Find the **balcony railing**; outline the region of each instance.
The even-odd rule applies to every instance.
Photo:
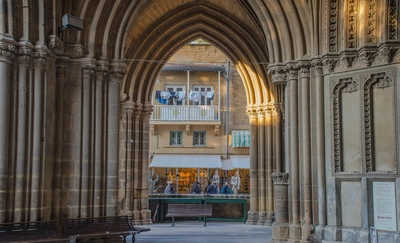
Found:
[[[219,121],[218,112],[220,107],[216,106],[195,106],[173,105],[153,105],[153,112],[151,120],[166,121],[168,120],[173,121],[191,120],[192,121]]]

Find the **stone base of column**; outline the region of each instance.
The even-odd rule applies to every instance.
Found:
[[[293,243],[297,243],[301,242],[301,228],[300,224],[290,224],[289,229],[289,237],[288,242]]]
[[[118,215],[122,215],[133,216],[132,213],[132,211],[128,210],[120,210]]]
[[[323,225],[318,225],[315,227],[314,234],[314,238],[320,241],[325,238],[324,236],[325,226]]]
[[[268,214],[264,211],[260,211],[259,214],[258,218],[257,225],[265,225],[266,218],[266,214]]]
[[[152,224],[151,215],[151,211],[148,209],[145,209],[141,210],[142,221],[141,219],[143,225],[147,225]]]
[[[139,225],[141,224],[140,213],[138,210],[133,210],[132,214],[133,220],[134,225]]]
[[[272,238],[270,242],[273,243],[283,242],[287,242],[289,237],[289,224],[287,223],[279,223],[275,222],[272,226]]]
[[[308,224],[303,224],[301,227],[301,231],[302,239],[303,241],[307,241],[307,237],[313,234],[314,232],[314,227],[312,225]]]
[[[254,210],[250,210],[248,213],[248,219],[246,223],[246,224],[251,225],[257,225],[259,214],[259,212]]]

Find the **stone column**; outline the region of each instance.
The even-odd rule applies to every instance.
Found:
[[[118,214],[116,202],[118,201],[118,179],[119,175],[118,171],[119,157],[119,113],[120,115],[119,101],[120,85],[123,77],[125,73],[125,69],[117,67],[113,67],[111,71],[110,78],[108,82],[108,127],[108,131],[107,136],[108,136],[106,149],[107,151],[107,169],[106,175],[107,179],[107,183],[106,208],[106,215],[113,215]]]
[[[88,217],[92,216],[92,206],[93,200],[90,194],[91,189],[92,185],[91,174],[91,166],[93,158],[92,149],[93,142],[92,141],[92,135],[91,130],[92,124],[91,119],[92,121],[92,83],[94,71],[94,65],[88,64],[83,66],[82,73],[81,90],[82,88],[81,115],[81,124],[82,126],[80,150],[81,151],[80,160],[80,169],[83,176],[79,181],[79,190],[80,209],[78,213],[80,217]]]
[[[45,115],[45,102],[46,92],[45,94],[46,86],[46,76],[45,71],[47,59],[47,53],[43,50],[39,50],[34,53],[34,76],[32,89],[33,111],[31,122],[32,122],[32,136],[31,140],[32,152],[31,156],[32,162],[31,169],[28,173],[30,180],[30,201],[29,207],[30,209],[30,214],[29,221],[37,221],[42,219],[43,188],[43,177],[45,177],[47,173],[53,173],[50,171],[45,171],[44,154],[44,139]]]
[[[62,176],[61,164],[62,160],[63,129],[63,108],[64,104],[63,99],[64,93],[65,71],[67,64],[66,62],[56,62],[56,85],[55,89],[56,95],[55,103],[56,108],[55,121],[55,150],[54,173],[53,187],[52,214],[55,220],[59,220],[60,218],[61,188]]]
[[[273,143],[273,130],[274,124],[273,120],[275,112],[274,107],[268,107],[268,111],[266,113],[266,139],[265,137],[267,151],[266,156],[267,157],[266,162],[266,171],[265,176],[266,182],[267,208],[266,206],[267,212],[267,219],[265,225],[272,225],[272,220],[274,213],[274,204],[273,197],[274,199],[273,190],[273,183],[272,179],[269,175],[273,172],[273,160],[274,156],[273,149],[274,144]]]
[[[290,185],[291,203],[291,217],[289,229],[290,234],[290,238],[287,242],[299,242],[301,237],[300,218],[300,205],[299,170],[299,150],[298,143],[299,145],[298,126],[298,69],[294,67],[289,67],[289,74],[290,100],[289,98],[290,106],[290,117],[289,115],[290,123],[290,162],[289,167],[291,178]]]
[[[257,110],[252,107],[248,107],[246,111],[249,117],[250,127],[251,146],[250,149],[250,188],[251,186],[250,195],[250,209],[248,213],[248,217],[247,224],[253,225],[257,224],[258,220],[259,213],[258,190],[258,131],[258,114]]]
[[[132,216],[133,206],[133,159],[132,155],[134,138],[133,129],[134,112],[135,102],[122,102],[121,105],[121,120],[126,120],[121,127],[121,140],[120,144],[121,149],[125,144],[125,150],[121,156],[119,173],[120,177],[119,184],[122,189],[119,192],[119,203],[122,205],[120,209],[120,215],[127,215]]]
[[[257,169],[258,176],[258,186],[259,194],[258,192],[259,210],[259,215],[257,225],[264,225],[266,220],[266,207],[267,201],[266,190],[267,192],[266,185],[266,154],[265,147],[268,146],[265,142],[266,135],[265,132],[265,127],[269,125],[265,123],[265,117],[267,112],[263,106],[257,110],[258,114],[258,146],[259,144],[258,153],[258,171]]]
[[[274,182],[275,200],[275,222],[273,223],[271,243],[283,242],[287,242],[289,237],[289,215],[288,210],[289,212],[288,197],[288,177],[289,177],[288,173],[277,172],[270,174]]]
[[[7,204],[5,198],[7,198],[7,176],[9,157],[8,150],[9,152],[9,106],[10,96],[9,98],[10,90],[10,67],[14,57],[16,49],[14,45],[8,43],[0,42],[0,200],[0,222],[5,222],[6,218],[6,208]]]
[[[317,160],[318,182],[318,226],[316,227],[315,234],[317,239],[322,239],[323,235],[323,231],[327,222],[326,217],[326,206],[325,167],[325,149],[324,122],[324,88],[323,67],[321,62],[317,61],[313,63],[316,79],[315,77],[316,109],[316,132],[317,154]]]
[[[302,184],[301,182],[303,212],[302,237],[303,241],[307,241],[307,236],[311,235],[312,225],[312,191],[311,168],[311,145],[310,132],[311,134],[310,125],[310,72],[309,67],[311,66],[307,63],[305,64],[301,64],[300,75],[301,81],[301,113],[300,111],[302,122],[301,121],[302,129],[301,128],[302,135],[302,159],[303,157],[302,166]]]
[[[132,211],[134,224],[141,224],[140,209],[141,205],[141,195],[142,191],[141,188],[141,160],[140,162],[141,156],[141,150],[140,152],[141,146],[140,141],[142,141],[141,138],[141,114],[143,110],[143,104],[135,104],[133,122],[134,127],[133,132],[134,141],[133,142],[134,148],[131,152],[133,156],[132,158],[133,170],[132,168],[133,178],[133,186],[132,191],[133,195],[133,209]],[[146,177],[148,175],[143,175]]]
[[[152,112],[152,107],[153,107],[150,103],[146,103],[143,107],[142,118],[142,151],[141,149],[142,155],[142,169],[140,174],[141,178],[141,206],[140,210],[141,216],[141,224],[152,224],[151,217],[151,212],[149,209],[148,193],[149,184],[148,186],[149,181],[147,176],[149,171],[149,145],[150,123],[150,119]]]
[[[19,222],[28,220],[26,217],[26,197],[28,194],[26,175],[29,163],[27,163],[28,159],[28,151],[29,151],[27,142],[29,139],[28,126],[29,128],[29,107],[30,103],[29,96],[31,89],[30,85],[32,58],[31,59],[32,50],[31,45],[21,47],[18,51],[18,67],[17,90],[16,95],[17,103],[15,109],[15,118],[16,124],[14,129],[17,143],[14,150],[16,155],[15,165],[15,171],[12,173],[15,174],[14,189],[15,192],[13,201],[14,207],[14,221]]]

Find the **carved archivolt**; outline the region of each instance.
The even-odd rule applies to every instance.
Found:
[[[387,76],[385,72],[382,72],[373,74],[368,78],[364,84],[363,98],[364,104],[364,119],[365,123],[364,127],[365,133],[365,166],[366,172],[370,172],[374,171],[372,160],[373,156],[373,149],[372,128],[372,114],[373,112],[371,104],[372,100],[371,90],[374,88],[385,88],[394,85],[393,79]]]
[[[398,17],[399,5],[398,1],[400,0],[389,0],[389,5],[388,24],[388,39],[391,40],[397,40],[398,36],[398,23],[397,21]]]
[[[342,171],[342,164],[341,153],[342,155],[341,146],[341,125],[340,120],[341,110],[340,112],[341,93],[348,93],[357,91],[359,89],[358,78],[354,77],[348,77],[350,78],[345,78],[337,80],[333,88],[333,129],[334,149],[333,147],[334,153],[334,172],[337,173]]]

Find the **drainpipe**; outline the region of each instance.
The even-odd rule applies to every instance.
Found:
[[[229,60],[227,61],[226,74],[225,73],[224,76],[226,80],[226,117],[225,121],[226,137],[226,159],[228,159],[229,137],[229,85],[230,67],[230,62]]]

